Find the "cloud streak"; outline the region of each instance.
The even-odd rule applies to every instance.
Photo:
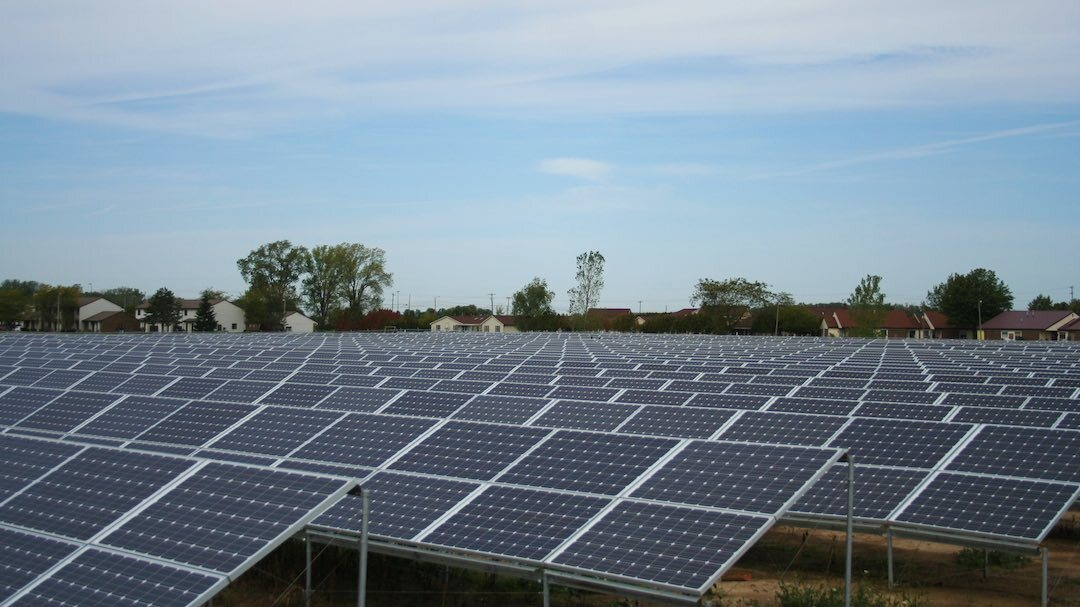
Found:
[[[565,157],[541,160],[538,164],[538,171],[552,175],[572,177],[589,181],[601,181],[612,171],[612,166],[606,163],[592,159]]]

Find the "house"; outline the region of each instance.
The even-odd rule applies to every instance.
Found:
[[[519,332],[516,326],[515,317],[503,315],[466,315],[464,316],[444,316],[430,323],[431,331],[435,332],[446,331],[459,331],[501,333],[514,333]]]
[[[284,330],[288,332],[301,333],[310,333],[315,331],[317,324],[314,320],[297,311],[290,311],[285,318],[285,325]]]
[[[181,315],[176,328],[164,328],[157,324],[151,325],[146,322],[146,318],[149,302],[143,302],[136,307],[136,319],[140,323],[142,331],[151,332],[170,332],[174,330],[192,332],[201,299],[180,299]],[[226,300],[209,300],[217,322],[217,330],[225,332],[242,332],[246,330],[245,314],[242,308]]]
[[[881,323],[877,329],[879,337],[890,339],[919,339],[933,337],[933,333],[922,316],[915,316],[904,310],[894,309],[886,311]],[[848,337],[851,333],[851,329],[859,328],[858,324],[847,308],[816,310],[821,319],[821,329],[823,337]]]
[[[1080,341],[1080,318],[1062,327],[1058,331],[1058,341]]]
[[[123,308],[107,299],[99,296],[80,296],[76,301],[76,307],[67,306],[63,307],[63,330],[93,331],[90,325],[85,324],[94,317],[93,326],[100,330],[100,324],[101,314],[107,313],[123,312]],[[56,318],[28,318],[24,324],[25,330],[36,331],[51,331],[56,329]],[[68,324],[69,312],[71,316],[71,324]]]
[[[983,323],[982,328],[984,339],[993,340],[1017,340],[1040,341],[1055,340],[1059,339],[1059,331],[1075,322],[1080,316],[1068,310],[1051,310],[1049,311],[1009,311],[1003,312]]]
[[[138,332],[142,330],[140,322],[132,315],[124,311],[103,311],[86,318],[80,319],[80,329],[86,332],[103,333],[126,332]]]
[[[934,310],[924,310],[921,315],[920,318],[924,326],[924,337],[938,339],[971,339],[975,337],[974,331],[969,329],[955,327],[944,313]]]

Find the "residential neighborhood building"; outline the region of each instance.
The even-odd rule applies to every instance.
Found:
[[[498,333],[519,333],[514,316],[503,315],[466,315],[464,316],[444,316],[430,323],[431,331],[435,332],[446,331],[464,331]]]
[[[946,317],[938,312],[914,314],[900,309],[891,309],[886,312],[879,327],[877,327],[879,337],[890,339],[929,339],[942,337],[948,322]],[[858,323],[847,308],[817,309],[815,311],[821,318],[821,336],[826,337],[846,337],[852,334],[851,330],[859,328]]]
[[[285,318],[285,331],[297,333],[310,333],[315,331],[317,324],[314,320],[297,311],[290,311]]]
[[[146,318],[149,302],[143,302],[136,307],[136,318],[140,325],[140,330],[147,332],[171,332],[175,330],[187,332],[192,332],[201,299],[181,299],[181,316],[177,327],[163,327],[157,324],[150,324],[146,322]],[[245,314],[242,308],[226,300],[211,300],[211,307],[218,325],[217,330],[225,332],[242,332],[246,330]]]
[[[1080,341],[1080,318],[1079,318],[1062,327],[1058,331],[1058,341]]]
[[[1064,329],[1075,322],[1080,316],[1068,310],[1050,310],[1048,311],[1009,311],[1003,312],[984,322],[982,326],[983,338],[989,340],[1016,340],[1039,341],[1057,340],[1061,338],[1060,332],[1064,330],[1067,337],[1068,331]]]
[[[131,323],[134,319],[129,315],[124,313],[123,308],[109,300],[99,296],[80,296],[77,301],[74,310],[69,306],[64,308],[62,330],[69,331],[113,332],[118,331],[135,331],[139,330],[137,322]],[[32,317],[25,320],[23,324],[23,329],[29,331],[56,331],[56,318],[46,318]],[[113,317],[118,313],[124,315],[119,317]]]

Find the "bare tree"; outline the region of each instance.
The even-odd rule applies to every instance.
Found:
[[[576,260],[577,266],[577,287],[571,288],[568,292],[570,303],[569,310],[571,314],[584,314],[598,303],[600,294],[604,286],[604,280],[603,275],[605,259],[599,251],[589,251],[579,255]]]

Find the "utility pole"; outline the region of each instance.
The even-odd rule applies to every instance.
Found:
[[[639,307],[638,314],[640,315],[642,312],[642,300],[638,300]]]
[[[495,310],[493,300],[494,293],[489,293],[490,305],[490,310],[491,314],[494,314]]]
[[[391,292],[392,300],[391,310],[394,310],[395,306],[395,293]]]
[[[408,296],[408,301],[406,309],[411,309],[411,292]]]
[[[400,306],[400,291],[396,291],[396,306]],[[394,311],[397,312],[397,307],[395,307]]]
[[[57,313],[56,328],[56,332],[60,332],[62,324],[61,303],[61,292],[62,288],[58,285],[57,288]]]

